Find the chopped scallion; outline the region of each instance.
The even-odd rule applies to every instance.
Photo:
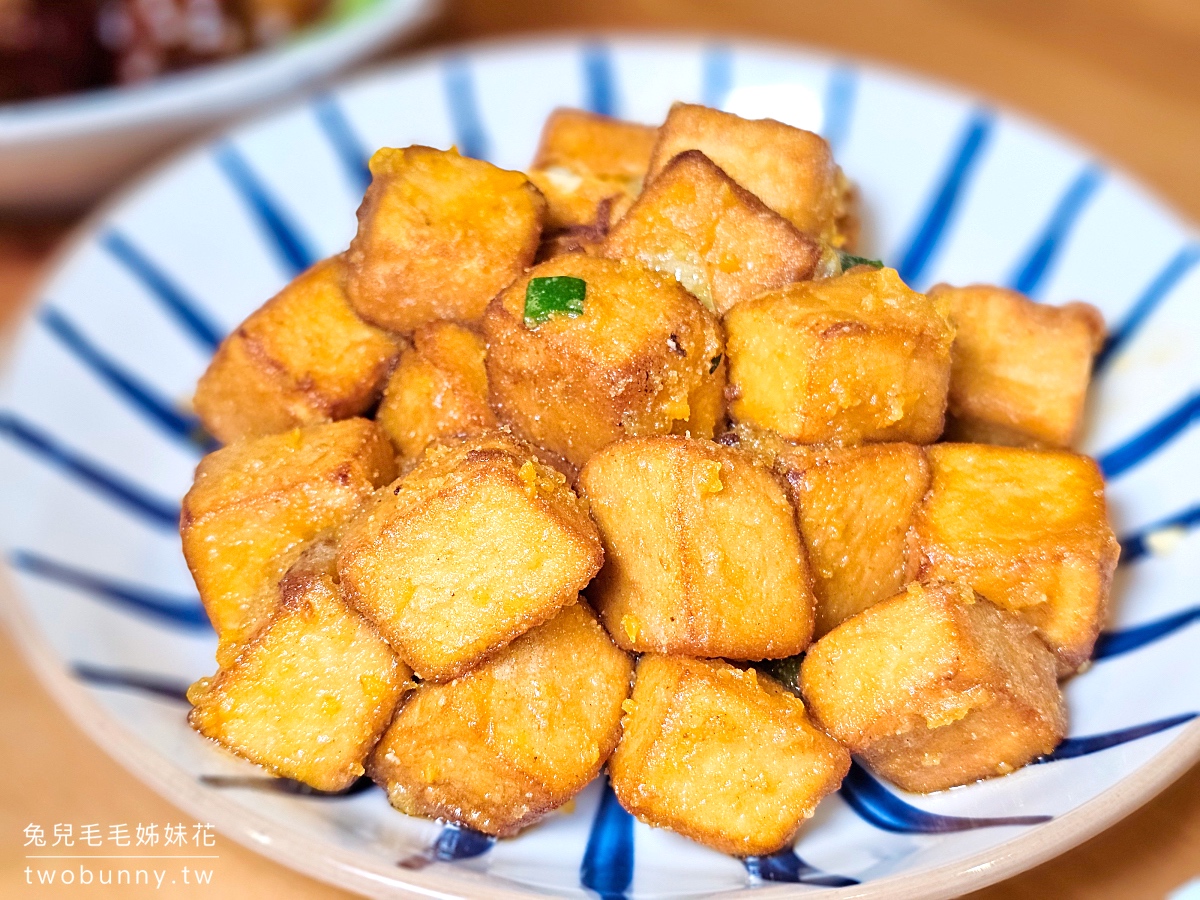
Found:
[[[586,282],[579,278],[568,276],[535,277],[529,281],[526,291],[524,311],[524,321],[527,326],[537,326],[547,321],[555,315],[580,316],[583,312],[586,293]]]

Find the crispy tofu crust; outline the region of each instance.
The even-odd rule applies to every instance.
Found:
[[[594,455],[578,480],[605,543],[606,567],[587,591],[618,646],[628,650],[753,660],[791,656],[804,650],[812,638],[815,605],[805,553],[797,531],[795,513],[780,482],[747,453],[679,435],[620,440]]]
[[[572,108],[558,108],[547,117],[532,165],[534,169],[545,169],[557,166],[581,173],[619,176],[640,180],[646,173],[658,134],[658,128]]]
[[[563,475],[536,459],[533,449],[508,434],[493,432],[468,440],[433,446],[412,470],[381,493],[381,499],[350,525],[341,546],[338,568],[346,600],[371,620],[422,680],[444,681],[459,676],[572,601],[603,565],[602,543],[585,505],[570,489]]]
[[[1017,611],[1057,655],[1060,677],[1073,673],[1089,658],[1106,615],[1110,587],[1120,548],[1107,517],[1102,474],[1093,459],[1066,451],[1044,451],[973,444],[939,444],[927,450],[932,472],[931,488],[916,518],[912,537],[920,552],[920,577],[953,579],[969,585],[998,606]]]
[[[550,114],[544,126],[539,146],[528,176],[548,200],[546,230],[559,230],[590,226],[600,227],[602,233],[622,216],[640,192],[658,131],[655,127],[628,122],[576,109],[559,108]]]
[[[738,302],[793,282],[812,278],[822,251],[817,241],[799,230],[734,181],[699,150],[682,152],[665,166],[612,231],[601,249],[602,256],[620,259],[634,259],[655,270],[671,274],[709,309],[722,316]]]
[[[815,634],[820,637],[850,617],[895,594],[916,575],[919,560],[909,552],[907,535],[930,484],[930,470],[922,447],[901,442],[848,447],[786,445],[776,456],[776,467],[786,479],[796,503],[801,533],[812,567],[817,601]]]
[[[523,437],[581,467],[593,453],[621,437],[667,433],[686,433],[711,438],[724,416],[724,347],[718,320],[672,279],[632,262],[620,262],[571,253],[536,266],[498,296],[489,306],[482,325],[488,347],[487,364],[491,403],[500,420]],[[528,326],[523,319],[526,290],[531,277],[571,276],[586,281],[587,291],[581,316],[556,315],[541,325]]]
[[[317,547],[327,562],[314,565],[309,552],[280,583],[281,602],[267,622],[214,678],[200,680],[188,693],[194,707],[187,718],[193,729],[280,776],[295,779],[323,792],[345,790],[365,771],[363,763],[382,735],[403,695],[412,687],[411,672],[370,624],[341,600],[333,574],[333,545]]]
[[[339,256],[322,261],[303,273],[248,318],[224,340],[198,384],[193,404],[206,430],[223,442],[281,432],[295,427],[357,416],[373,406],[403,344],[397,337],[361,321],[347,302],[344,290],[344,266]]]
[[[485,664],[448,683],[423,685],[407,700],[368,764],[371,776],[387,790],[391,805],[408,814],[446,819],[492,835],[510,836],[568,801],[597,775],[619,741],[622,704],[629,695],[633,666],[628,656],[615,647],[585,603],[573,603],[548,622],[523,635]]]
[[[623,736],[609,764],[612,787],[622,806],[645,823],[673,830],[719,851],[737,856],[768,855],[786,846],[823,797],[837,789],[850,766],[850,754],[810,722],[802,701],[769,677],[722,662],[647,654],[638,663],[633,694],[622,724]]]
[[[496,426],[496,420],[488,404],[488,387],[485,363],[486,347],[481,337],[471,330],[452,322],[440,321],[424,325],[413,334],[413,348],[404,352],[386,387],[376,418],[403,458],[414,459],[438,439],[479,434]]]
[[[814,720],[880,774],[908,791],[930,792],[1008,773],[1053,750],[1066,734],[1066,709],[1056,681],[1054,657],[1018,616],[995,606],[962,585],[947,583],[912,584],[903,592],[853,617],[819,640],[808,652],[801,668],[802,692]]]
[[[956,288],[940,284],[930,290],[931,299],[946,306],[956,331],[949,395],[949,411],[952,417],[946,429],[954,440],[1030,446],[1067,447],[1075,440],[1082,419],[1093,359],[1105,340],[1103,317],[1093,305],[1075,302],[1059,307],[1034,302],[1015,291],[984,285]]]
[[[395,458],[390,444],[375,424],[364,419],[350,419],[237,442],[208,455],[199,463],[194,484],[183,500],[180,528],[184,555],[207,613],[222,645],[221,655],[248,638],[269,615],[277,601],[276,584],[313,538],[340,530],[379,487],[395,478]]]
[[[347,253],[347,295],[352,306],[365,319],[389,330],[408,335],[427,322],[443,318],[469,323],[478,320],[490,300],[534,261],[546,208],[542,195],[523,174],[502,170],[487,163],[460,156],[457,152],[415,146],[404,149],[381,148],[371,159],[372,180],[358,213],[359,227]]]
[[[726,112],[686,103],[675,103],[660,129],[649,166],[647,181],[652,183],[675,156],[687,150],[699,150],[736,181],[800,230],[835,247],[847,246],[857,227],[851,204],[851,189],[835,163],[828,143],[818,135],[770,119],[748,120]]]
[[[927,298],[904,285],[895,270],[858,267],[838,277],[794,284],[737,305],[725,317],[732,399],[729,413],[736,420],[774,431],[784,438],[801,443],[855,444],[864,442],[897,441],[926,444],[938,439],[943,429],[951,362],[952,327]]]

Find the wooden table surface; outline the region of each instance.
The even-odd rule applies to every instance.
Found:
[[[819,0],[610,0],[604,3],[525,0],[445,0],[443,17],[414,43],[422,47],[532,31],[607,30],[677,31],[796,42],[899,66],[954,82],[1055,126],[1137,175],[1192,220],[1200,220],[1200,1],[1184,0],[864,0],[851,4]],[[158,822],[188,820],[103,754],[56,708],[4,634],[0,633],[0,780],[0,896],[74,896],[80,887],[25,887],[22,831],[29,822]],[[1040,867],[974,895],[975,900],[1022,898],[1160,898],[1200,873],[1200,768],[1195,769],[1144,808],[1088,843]],[[74,219],[0,220],[0,335],[7,337],[41,268]],[[347,895],[291,872],[227,841],[219,841],[220,853],[212,888],[175,888],[173,894],[245,897],[333,898]],[[120,888],[96,889],[104,896],[125,896]]]

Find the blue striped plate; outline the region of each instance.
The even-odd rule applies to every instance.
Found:
[[[978,100],[887,71],[799,51],[685,42],[561,40],[470,49],[399,65],[235,131],[172,162],[96,218],[42,289],[37,310],[19,341],[0,403],[0,481],[6,510],[0,533],[16,588],[10,616],[44,677],[85,728],[156,788],[236,840],[318,877],[370,894],[666,898],[757,889],[763,895],[834,891],[842,898],[947,896],[985,884],[1061,852],[1145,801],[1200,757],[1200,609],[1195,587],[1200,580],[1200,353],[1200,245],[1193,230],[1129,180],[1058,137]],[[1072,736],[1053,756],[1008,777],[931,796],[905,795],[857,766],[785,853],[741,861],[632,821],[602,780],[545,822],[506,842],[400,815],[370,786],[336,799],[301,793],[210,746],[185,726],[183,688],[212,669],[214,642],[179,551],[176,512],[204,446],[185,402],[220,337],[311,261],[343,249],[353,233],[368,152],[381,145],[446,145],[515,169],[530,160],[543,118],[556,105],[574,105],[648,122],[659,122],[673,99],[707,102],[749,116],[769,116],[824,133],[865,199],[867,253],[889,260],[918,289],[938,281],[1006,283],[1049,303],[1085,298],[1104,310],[1112,335],[1100,361],[1083,447],[1100,459],[1110,480],[1112,514],[1125,546],[1110,621],[1091,669],[1067,684]]]

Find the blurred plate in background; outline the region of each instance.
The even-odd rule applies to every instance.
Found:
[[[334,21],[315,24],[280,45],[160,78],[137,87],[111,87],[41,100],[0,105],[0,210],[28,211],[77,207],[102,195],[162,150],[280,98],[291,95],[380,50],[429,19],[435,13],[439,0],[367,0],[349,5],[353,11]]]

